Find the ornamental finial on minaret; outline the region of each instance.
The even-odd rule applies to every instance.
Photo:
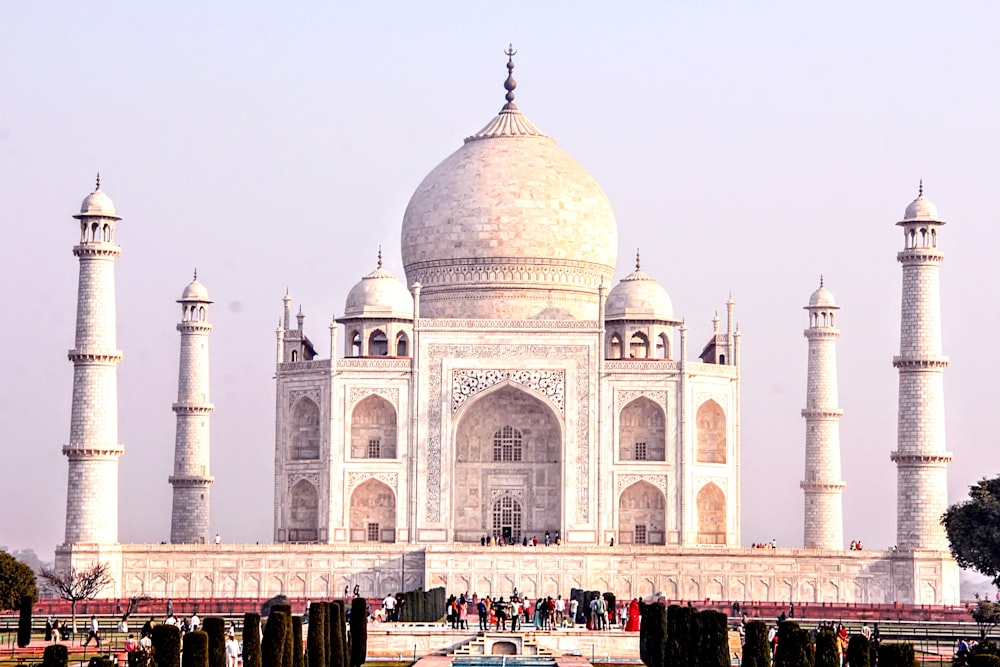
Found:
[[[637,248],[636,255],[636,271],[640,271],[640,253],[639,248]]]
[[[383,265],[382,247],[381,243],[379,246],[377,258],[377,268],[381,269]]]
[[[98,171],[96,175],[96,183],[95,192],[100,190],[100,184],[101,180],[100,177],[100,172]]]
[[[820,276],[819,287],[822,288],[824,287],[824,278],[822,273]]]
[[[507,92],[505,96],[506,102],[502,110],[516,110],[517,108],[514,102],[514,91],[516,87],[516,82],[512,75],[514,67],[512,59],[513,55],[516,55],[517,51],[513,49],[511,42],[503,53],[508,56],[508,61],[507,65],[508,75],[504,83],[504,87]]]
[[[918,193],[918,197],[923,197],[924,191],[923,181],[922,178],[919,181]]]

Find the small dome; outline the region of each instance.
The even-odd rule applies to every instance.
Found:
[[[380,258],[377,269],[366,276],[349,291],[345,306],[344,319],[359,318],[400,319],[413,319],[413,298],[403,283],[382,267]]]
[[[817,290],[812,293],[809,302],[809,306],[814,307],[826,307],[837,308],[834,296],[831,291],[830,291],[821,285]]]
[[[671,299],[665,290],[650,276],[637,267],[635,271],[624,278],[608,293],[605,312],[605,320],[621,319],[638,320],[662,320],[673,321],[674,317]]]
[[[919,186],[918,197],[907,206],[904,215],[904,219],[899,223],[924,222],[942,222],[939,217],[938,209],[931,201],[924,196],[923,185],[922,180]]]
[[[211,303],[207,288],[195,278],[183,291],[180,301],[198,301]]]
[[[122,218],[117,215],[114,204],[110,197],[103,192],[100,188],[100,176],[98,175],[95,191],[90,194],[83,200],[79,214],[72,217],[76,218],[89,217],[91,216],[110,218],[118,220]]]

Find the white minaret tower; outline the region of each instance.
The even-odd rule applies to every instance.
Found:
[[[825,288],[821,276],[819,288],[810,296],[809,305],[805,307],[809,314],[809,326],[804,332],[808,345],[808,360],[806,406],[801,413],[806,422],[805,478],[800,485],[804,492],[804,547],[812,549],[842,550],[844,545],[842,492],[846,485],[841,479],[841,464],[839,430],[839,421],[843,413],[838,407],[838,388],[836,343],[841,333],[835,327],[835,312],[839,309],[831,292]]]
[[[74,365],[71,420],[69,442],[62,448],[69,464],[65,540],[66,545],[85,543],[113,544],[118,542],[118,460],[125,450],[118,440],[117,367],[123,355],[117,348],[116,325],[115,263],[122,251],[115,241],[116,226],[121,217],[117,215],[112,200],[101,190],[99,174],[96,190],[83,200],[80,213],[72,216],[80,221],[81,237],[73,252],[80,261],[75,346],[67,355]]]
[[[173,488],[171,543],[207,543],[209,534],[209,487],[215,480],[210,474],[210,416],[215,407],[209,402],[209,354],[208,337],[213,327],[208,321],[208,310],[211,303],[207,289],[198,281],[196,271],[194,279],[184,290],[178,302],[182,307],[182,320],[176,326],[181,336],[177,402],[172,406],[176,416],[176,429],[174,474],[168,479]]]
[[[949,359],[942,354],[942,346],[939,268],[944,256],[937,246],[939,230],[946,223],[939,218],[936,207],[924,196],[921,181],[918,197],[906,209],[903,220],[897,223],[904,230],[904,249],[896,255],[903,269],[900,353],[892,362],[899,372],[898,425],[898,449],[890,454],[897,467],[897,545],[899,549],[931,549],[948,552],[948,540],[939,519],[947,508],[947,465],[953,458],[946,448],[943,374]]]

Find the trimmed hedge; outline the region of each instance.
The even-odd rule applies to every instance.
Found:
[[[208,633],[202,630],[187,632],[183,637],[182,667],[208,667],[209,663],[209,637]]]
[[[243,643],[242,660],[243,667],[262,667],[262,655],[260,615],[252,612],[244,613],[242,637]]]
[[[309,617],[307,643],[308,667],[326,667],[326,636],[327,624],[325,603],[312,602],[308,611]]]
[[[360,667],[366,662],[367,654],[367,633],[368,615],[367,600],[363,598],[355,598],[352,602],[351,609],[350,632],[350,667]]]
[[[68,661],[68,649],[66,645],[62,644],[53,644],[45,647],[43,654],[42,667],[67,667]]]
[[[335,600],[330,603],[329,616],[331,624],[330,653],[330,657],[329,661],[330,667],[345,667],[346,663],[344,658],[346,654],[344,632],[345,622],[343,610],[344,610],[344,604],[342,600]]]
[[[283,621],[289,617],[285,612],[276,610],[272,607],[271,612],[264,627],[264,633],[261,642],[262,667],[283,667],[284,655],[286,644],[286,636],[291,626]]]
[[[771,667],[771,652],[767,636],[768,632],[767,626],[763,621],[753,620],[746,623],[745,628],[745,637],[741,667]]]
[[[20,600],[18,629],[16,642],[18,647],[23,648],[29,646],[31,639],[31,629],[33,598],[28,595],[23,595]]]
[[[917,667],[918,663],[916,659],[914,649],[912,644],[903,642],[899,643],[884,643],[879,647],[878,654],[878,663],[879,667]]]
[[[847,661],[850,667],[871,667],[871,651],[869,645],[869,641],[863,635],[855,634],[850,637],[847,648]]]
[[[840,667],[840,663],[841,657],[838,648],[838,641],[836,633],[832,629],[826,628],[820,631],[816,639],[815,656],[815,667]]]
[[[702,667],[730,667],[731,661],[729,650],[729,638],[728,617],[724,613],[713,610],[708,610],[697,613],[701,626],[700,658],[699,663]]]
[[[807,630],[803,630],[793,621],[785,621],[780,623],[778,627],[778,646],[776,651],[774,663],[775,667],[813,667],[815,655],[811,633]]]
[[[204,619],[202,623],[202,630],[208,635],[208,657],[209,667],[226,667],[226,624],[224,618],[211,616]]]
[[[303,638],[303,625],[301,616],[291,616],[292,639],[293,651],[293,667],[304,667]]]
[[[153,647],[152,654],[152,667],[176,667],[180,663],[181,641],[180,629],[174,625],[159,624],[154,626],[151,639]]]
[[[970,667],[1000,667],[1000,656],[987,653],[981,653],[977,654],[974,654],[970,657],[969,662]]]
[[[647,605],[640,601],[640,620],[639,643],[640,659],[646,667],[664,667],[667,638],[667,611],[665,605],[661,602],[657,602]]]

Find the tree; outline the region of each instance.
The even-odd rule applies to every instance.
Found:
[[[53,569],[45,568],[41,571],[41,576],[52,593],[61,598],[71,603],[72,628],[76,633],[76,606],[79,601],[94,598],[107,586],[113,582],[110,572],[110,566],[106,563],[97,563],[91,567],[80,570],[72,568],[65,572],[58,572]]]
[[[978,626],[980,634],[980,640],[984,641],[991,630],[998,625],[1000,625],[1000,603],[994,603],[976,594],[977,604],[969,612]]]
[[[130,595],[128,603],[121,619],[123,621],[127,621],[131,616],[137,612],[141,603],[150,600],[150,596],[141,593],[139,594]]]
[[[1000,587],[1000,477],[992,479],[982,479],[970,488],[969,498],[948,508],[941,520],[947,534],[952,555],[961,567],[972,569],[991,578],[994,585]]]
[[[0,611],[10,611],[19,610],[22,596],[31,596],[33,603],[38,601],[38,588],[36,582],[36,577],[31,567],[15,558],[9,553],[0,551]]]

